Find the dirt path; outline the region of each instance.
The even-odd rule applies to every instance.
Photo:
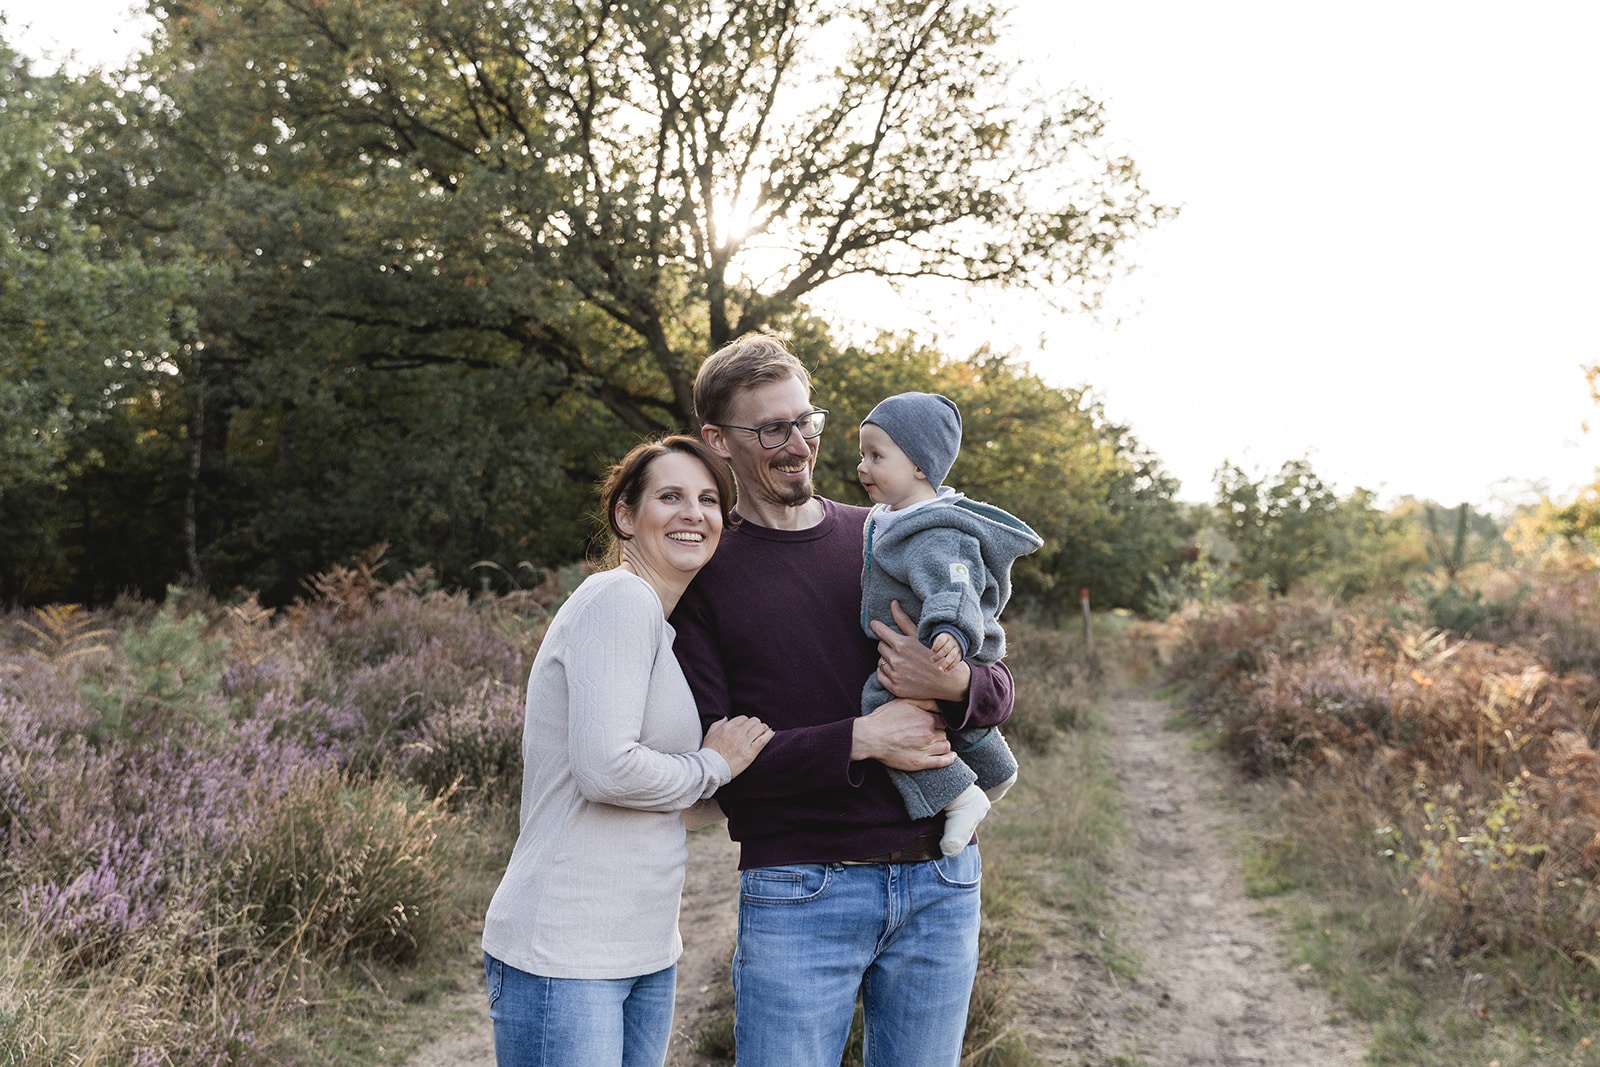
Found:
[[[1332,1005],[1321,990],[1301,986],[1278,952],[1275,930],[1246,895],[1239,869],[1239,843],[1246,825],[1247,789],[1217,758],[1194,750],[1190,733],[1166,729],[1172,706],[1131,691],[1109,701],[1104,709],[1127,830],[1126,845],[1116,857],[1110,891],[1117,904],[1116,934],[1139,963],[1135,979],[1122,978],[1068,946],[1044,942],[1036,962],[1019,976],[1018,991],[1030,1049],[1048,1065],[1130,1064],[1140,1067],[1332,1067],[1362,1063],[1363,1039],[1356,1029],[1328,1023]]]
[[[1362,1039],[1354,1030],[1327,1023],[1332,1008],[1323,992],[1301,986],[1276,950],[1276,934],[1243,892],[1238,845],[1246,820],[1238,781],[1216,758],[1194,751],[1189,734],[1163,727],[1173,709],[1134,691],[1110,699],[1105,708],[1128,834],[1112,875],[1111,897],[1120,903],[1116,934],[1140,963],[1136,979],[1120,978],[1066,941],[1041,940],[1036,961],[1016,976],[1019,1022],[1035,1055],[1046,1065],[1157,1067],[1340,1067],[1362,1063]],[[687,951],[679,966],[677,1020],[669,1067],[706,1067],[720,1062],[693,1053],[691,1035],[726,1011],[737,894],[736,852],[720,828],[691,836],[691,860],[680,919]],[[490,1027],[480,988],[453,1005],[455,1022],[410,1060],[407,1067],[494,1067]]]

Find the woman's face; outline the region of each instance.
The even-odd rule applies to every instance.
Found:
[[[711,473],[697,457],[670,451],[656,458],[646,470],[644,487],[636,507],[618,506],[616,518],[618,527],[627,537],[622,548],[624,559],[661,574],[685,573],[691,576],[712,558],[722,531],[719,490]]]

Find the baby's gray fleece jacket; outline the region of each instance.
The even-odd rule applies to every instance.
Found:
[[[1041,548],[1043,540],[1025,523],[1000,508],[956,494],[947,504],[936,500],[897,518],[882,531],[875,530],[877,509],[868,518],[864,541],[862,580],[862,628],[871,637],[870,619],[893,623],[889,602],[896,600],[918,623],[918,640],[927,645],[940,627],[952,627],[965,637],[967,658],[983,665],[1003,658],[1006,638],[997,617],[1010,598],[1011,567],[1016,558]]]

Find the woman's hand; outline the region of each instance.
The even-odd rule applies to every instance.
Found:
[[[746,716],[737,716],[713,722],[706,734],[701,747],[718,752],[726,761],[735,777],[746,769],[773,736],[774,732],[759,719]]]

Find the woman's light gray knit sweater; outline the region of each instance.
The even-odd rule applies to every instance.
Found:
[[[484,951],[521,971],[554,978],[620,978],[652,973],[675,963],[681,952],[677,916],[687,854],[681,812],[729,780],[730,769],[720,754],[700,748],[701,729],[693,698],[672,650],[674,635],[652,586],[628,571],[612,570],[589,577],[558,611],[540,647],[528,681],[520,834],[505,874],[488,910],[483,937]]]

